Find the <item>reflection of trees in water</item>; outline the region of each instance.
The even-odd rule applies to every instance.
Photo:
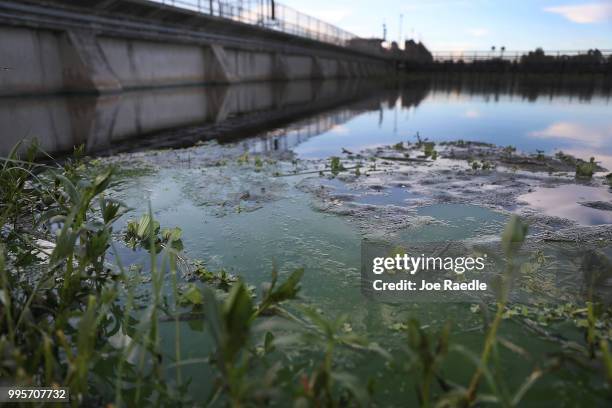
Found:
[[[495,100],[502,96],[514,96],[521,97],[530,101],[534,101],[541,97],[551,98],[558,97],[575,97],[580,100],[589,101],[594,97],[600,97],[608,99],[612,93],[612,79],[594,75],[576,76],[550,75],[510,74],[435,74],[423,80],[428,83],[430,91],[434,93],[439,93],[490,96]]]
[[[29,135],[37,137],[46,151],[54,153],[72,151],[72,146],[85,143],[89,152],[107,153],[155,148],[188,146],[199,140],[215,139],[229,141],[264,135],[275,129],[273,150],[283,150],[279,137],[282,132],[293,133],[284,147],[289,148],[313,136],[323,133],[365,112],[380,112],[381,121],[384,110],[399,106],[403,109],[418,107],[422,101],[432,94],[455,96],[481,96],[495,100],[501,97],[516,96],[531,101],[541,98],[576,97],[580,100],[589,101],[594,97],[609,98],[612,90],[612,80],[593,75],[579,76],[500,74],[435,73],[430,75],[414,75],[386,80],[296,81],[281,83],[252,83],[221,87],[195,87],[140,91],[96,98],[83,96],[43,98],[19,98],[0,110],[0,124],[5,123],[12,126],[0,127],[0,151],[7,153],[18,140]],[[15,122],[13,115],[16,110],[29,119]]]
[[[423,100],[429,95],[432,89],[431,80],[426,81],[415,81],[408,84],[404,84],[400,87],[400,91],[402,100],[402,107],[405,108],[418,107]]]
[[[368,80],[366,81],[347,81],[348,87],[352,89],[350,102],[347,101],[347,94],[336,93],[332,99],[336,102],[332,108],[327,107],[319,101],[315,104],[319,109],[316,113],[312,112],[309,116],[300,115],[286,116],[291,122],[280,128],[268,131],[260,132],[257,136],[246,142],[252,144],[251,150],[262,151],[288,151],[311,138],[327,132],[335,128],[341,132],[340,126],[363,113],[377,111],[381,112],[381,122],[383,110],[392,108],[401,101],[402,108],[416,107],[426,98],[430,90],[430,81],[418,81],[414,83],[398,85],[396,81],[386,82]],[[236,140],[236,138],[230,139],[226,138],[223,140]]]
[[[324,109],[324,105],[317,103],[320,111],[301,118],[288,116],[291,123],[282,128],[260,134],[260,140],[271,140],[263,150],[276,150],[287,151],[311,138],[331,130],[366,112],[380,112],[381,123],[384,109],[392,109],[400,104],[402,109],[417,107],[431,94],[445,94],[451,96],[481,96],[495,101],[502,97],[516,97],[531,101],[541,98],[572,97],[587,101],[594,97],[609,98],[611,93],[610,83],[604,84],[600,78],[594,76],[580,77],[519,75],[481,74],[433,74],[411,78],[404,78],[400,81],[385,82],[367,81],[356,83],[351,86],[352,101],[339,104],[330,109]],[[337,94],[331,99],[346,100],[342,95]]]

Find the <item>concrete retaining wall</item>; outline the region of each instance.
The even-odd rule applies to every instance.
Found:
[[[61,34],[49,31],[42,31],[21,28],[1,27],[0,32],[0,94],[24,93],[57,92],[64,90],[63,67],[64,69],[61,50],[66,40]]]
[[[390,69],[384,61],[366,60],[340,55],[336,58],[318,57],[316,48],[301,54],[272,50],[268,52],[256,49],[223,47],[219,45],[207,45],[95,35],[93,31],[74,30],[56,31],[37,28],[0,26],[0,95],[14,95],[69,92],[86,93],[105,93],[137,88],[212,83],[228,83],[254,81],[345,78],[382,75]]]
[[[98,42],[107,64],[124,89],[140,87],[177,85],[200,83],[205,81],[209,65],[208,61],[210,57],[206,55],[205,50],[199,47],[187,45],[158,43],[147,41],[128,40],[117,38],[99,38]]]

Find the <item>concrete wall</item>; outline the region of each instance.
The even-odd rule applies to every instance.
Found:
[[[101,37],[98,41],[108,66],[124,89],[144,87],[192,84],[205,82],[210,57],[206,55],[205,49],[191,45],[159,43],[148,41],[129,40],[117,38],[107,38]]]
[[[226,49],[226,53],[230,72],[243,81],[250,81],[273,80],[274,56],[272,53],[260,52],[246,52],[235,49]]]
[[[65,40],[61,34],[50,31],[34,30],[24,28],[0,27],[0,94],[54,92],[58,92],[64,90],[63,65],[61,50]]]
[[[219,45],[208,45],[95,35],[93,31],[82,30],[54,31],[37,28],[0,26],[0,95],[14,95],[69,92],[98,93],[117,92],[128,89],[192,84],[244,82],[249,81],[348,78],[353,77],[383,75],[389,68],[383,61],[367,60],[340,55],[334,58],[318,56],[316,48],[304,53],[269,51],[257,49],[223,47]]]

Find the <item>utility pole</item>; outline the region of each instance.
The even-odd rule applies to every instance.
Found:
[[[402,48],[401,47],[402,41],[403,15],[404,14],[400,13],[399,20],[399,32],[398,43],[398,47]]]

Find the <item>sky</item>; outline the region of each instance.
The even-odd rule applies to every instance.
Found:
[[[612,49],[612,0],[316,0],[280,0],[284,4],[338,26],[362,37],[382,37],[382,25],[386,23],[388,40],[397,41],[400,37],[400,14],[403,14],[402,39],[412,38],[423,41],[427,47],[434,51],[488,50],[494,45],[498,49],[503,46],[508,50],[530,50],[540,46],[546,50],[570,50],[596,48],[603,49]]]

